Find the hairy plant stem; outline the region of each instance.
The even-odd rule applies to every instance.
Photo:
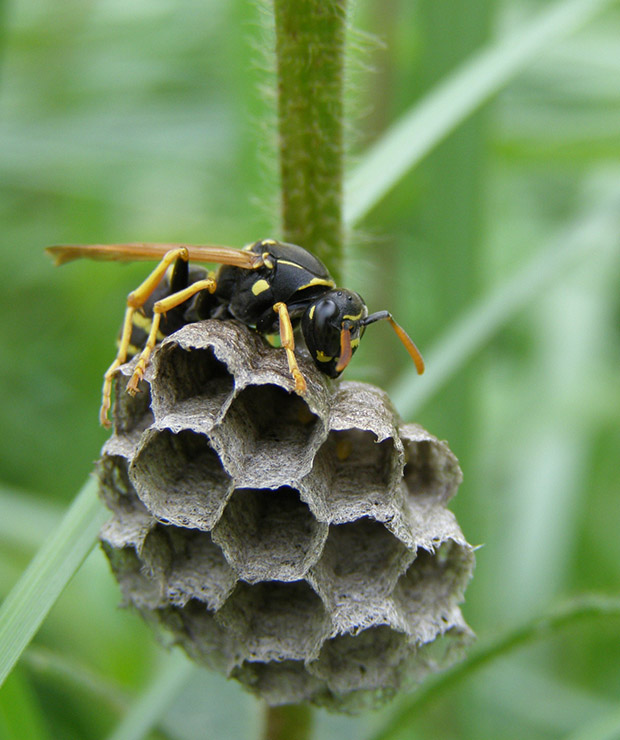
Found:
[[[346,0],[274,0],[276,39],[279,147],[281,189],[281,214],[283,239],[300,245],[317,254],[338,281],[343,253],[342,205],[343,183],[343,95],[344,51],[346,27]],[[266,708],[264,740],[307,740],[311,735],[312,713],[308,705],[301,704]]]
[[[312,712],[309,705],[287,705],[275,707],[267,707],[265,729],[263,740],[307,740],[311,737],[312,723]]]
[[[343,176],[343,80],[346,21],[346,0],[274,0],[276,35],[279,147],[280,162],[282,231],[284,239],[307,248],[324,261],[337,280],[339,273],[343,247],[342,208]]]

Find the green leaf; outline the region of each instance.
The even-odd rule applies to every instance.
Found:
[[[63,684],[86,696],[88,701],[96,701],[100,706],[105,704],[119,714],[127,710],[129,701],[126,693],[115,683],[94,671],[88,666],[59,652],[53,651],[46,648],[31,645],[23,654],[22,658],[23,664],[34,674],[46,678],[55,685]]]
[[[49,740],[50,735],[47,730],[43,712],[35,694],[22,672],[16,671],[6,683],[0,695],[0,736],[4,740]]]
[[[547,614],[535,618],[471,653],[465,660],[426,684],[405,705],[400,707],[388,722],[377,734],[373,735],[372,740],[387,740],[399,736],[399,732],[409,727],[418,715],[422,708],[471,675],[494,660],[509,653],[517,648],[559,633],[562,629],[584,620],[620,617],[620,598],[602,595],[590,594],[576,597]]]
[[[0,518],[0,540],[4,543],[10,543],[20,547],[37,548],[45,539],[50,531],[58,524],[62,513],[59,507],[49,503],[31,494],[8,489],[3,487],[0,491],[0,510],[3,514]]]
[[[421,101],[416,103],[367,151],[362,160],[345,181],[344,223],[349,226],[356,224],[382,199],[399,180],[465,119],[556,42],[577,30],[604,9],[613,5],[616,0],[562,0],[541,13],[525,27],[483,49],[464,63],[442,83],[438,85]]]
[[[620,735],[620,709],[616,709],[600,718],[583,726],[566,736],[565,740],[616,740]]]
[[[486,342],[514,317],[517,312],[543,292],[546,286],[561,276],[567,268],[591,256],[594,251],[609,248],[618,249],[620,226],[620,192],[617,181],[602,177],[596,191],[602,191],[597,202],[565,227],[515,275],[497,288],[461,317],[427,355],[425,375],[418,379],[414,369],[409,369],[391,389],[391,397],[397,409],[406,418],[416,411],[472,357],[479,352]]]
[[[1,685],[37,631],[65,587],[93,547],[100,527],[107,515],[96,496],[97,484],[94,478],[90,478],[73,502],[60,524],[40,549],[0,608],[0,681]]]
[[[113,733],[109,736],[108,740],[139,740],[155,727],[158,721],[176,695],[187,681],[193,672],[199,670],[178,649],[164,656],[163,664],[157,672],[153,680],[137,699]]]

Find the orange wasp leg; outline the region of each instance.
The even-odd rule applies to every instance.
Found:
[[[278,302],[273,306],[273,310],[278,313],[279,319],[279,329],[282,348],[284,348],[286,352],[290,372],[295,382],[295,391],[300,394],[304,394],[307,388],[306,382],[298,366],[294,351],[294,334],[287,306],[282,302]]]
[[[156,302],[153,307],[153,317],[150,332],[133,374],[127,386],[127,391],[133,395],[138,391],[138,385],[143,376],[154,348],[158,340],[158,335],[161,318],[166,312],[180,305],[197,293],[203,290],[208,290],[211,294],[215,291],[217,284],[212,277],[197,281],[186,288]]]
[[[137,309],[141,308],[155,290],[163,278],[168,268],[179,258],[188,261],[189,257],[188,251],[184,246],[168,251],[157,266],[143,282],[142,284],[128,295],[126,309],[117,354],[113,362],[104,375],[104,381],[102,391],[102,403],[100,411],[100,422],[105,428],[110,426],[108,415],[111,404],[111,396],[113,379],[119,367],[126,362],[133,326],[133,316]]]

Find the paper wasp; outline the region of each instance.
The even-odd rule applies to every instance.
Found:
[[[108,413],[111,403],[112,382],[117,369],[131,357],[140,355],[126,390],[135,394],[157,342],[186,324],[209,318],[234,318],[264,334],[279,333],[297,393],[304,394],[306,383],[295,358],[294,326],[300,326],[307,347],[318,369],[332,378],[338,377],[348,364],[367,325],[387,319],[411,356],[419,374],[424,371],[423,359],[415,344],[386,310],[370,314],[364,301],[356,292],[337,287],[323,263],[302,247],[264,238],[240,250],[221,246],[193,246],[178,244],[133,243],[109,245],[67,245],[48,247],[47,251],[58,265],[80,258],[120,261],[159,260],[158,264],[141,285],[129,294],[116,357],[104,375],[100,421],[105,426],[109,426]],[[189,261],[221,264],[214,276]]]

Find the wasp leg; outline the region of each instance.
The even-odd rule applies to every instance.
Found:
[[[131,292],[127,299],[127,305],[117,353],[116,357],[104,375],[104,381],[102,391],[102,402],[100,412],[100,422],[105,428],[110,426],[108,415],[111,404],[111,395],[113,378],[120,366],[126,362],[132,332],[133,316],[136,310],[142,307],[158,286],[170,265],[177,259],[189,260],[188,250],[184,247],[169,250],[157,266],[138,288]]]
[[[153,316],[149,335],[127,387],[127,391],[133,395],[138,391],[138,385],[143,376],[149,360],[158,339],[159,327],[162,315],[168,311],[180,305],[197,293],[203,290],[208,290],[211,294],[216,290],[217,284],[213,278],[206,278],[197,281],[186,288],[156,302],[153,307]]]
[[[279,319],[279,329],[282,347],[286,352],[290,372],[295,382],[295,391],[300,394],[306,393],[306,382],[298,366],[294,351],[294,334],[287,306],[282,302],[278,302],[273,306],[273,310],[278,313]]]

